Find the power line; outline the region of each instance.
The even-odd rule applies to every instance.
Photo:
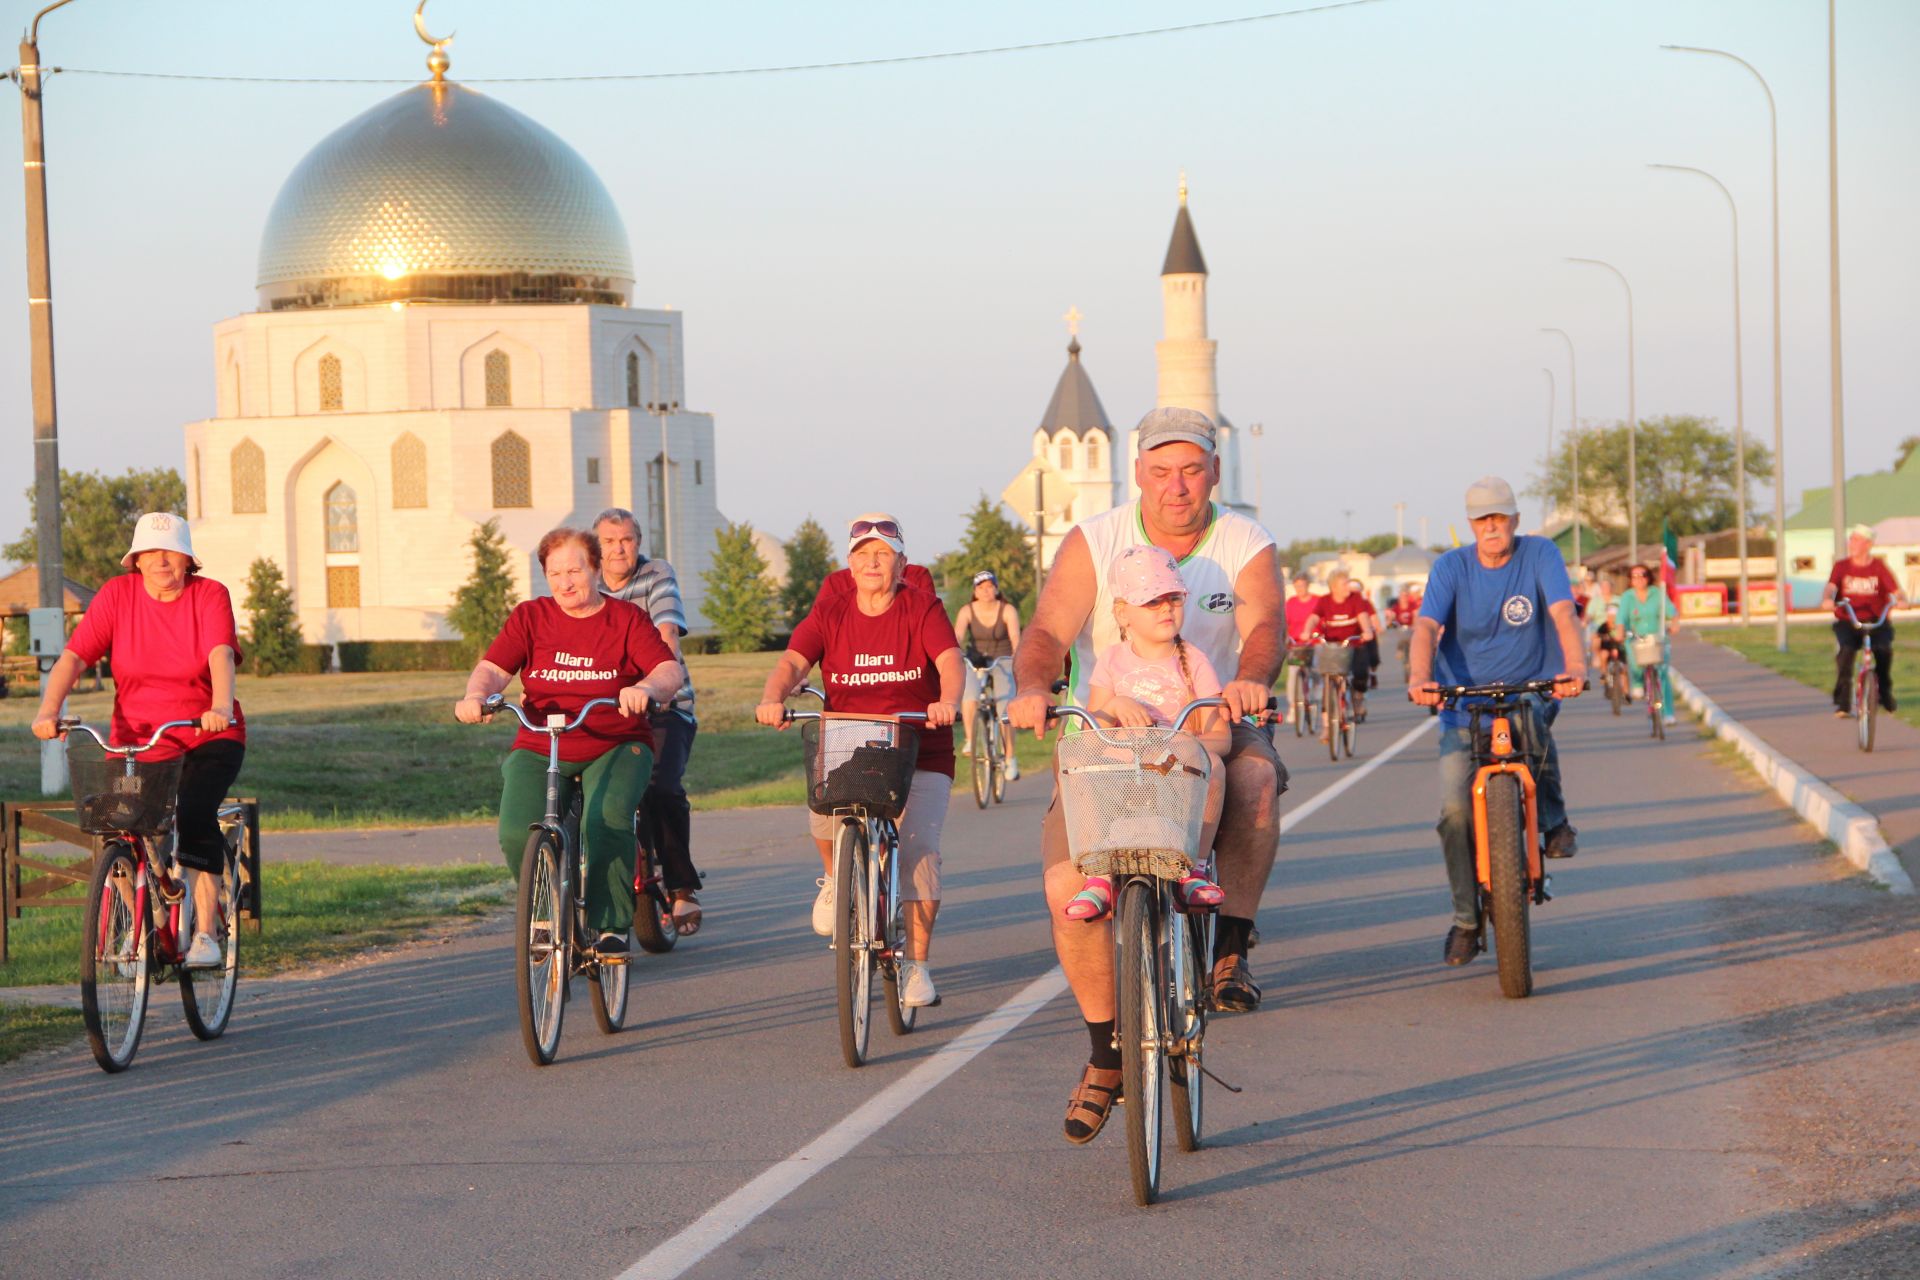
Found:
[[[1385,0],[1331,0],[1307,7],[1162,27],[1018,44],[918,54],[785,65],[637,73],[475,78],[462,82],[473,84],[516,84],[576,82],[631,82],[802,73],[950,60],[1090,45],[1258,23],[1377,4]],[[413,84],[414,79],[243,76],[65,67],[47,67],[45,72],[118,78],[227,83],[314,84]]]

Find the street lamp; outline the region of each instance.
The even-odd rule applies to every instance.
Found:
[[[1569,257],[1568,262],[1604,267],[1618,279],[1626,292],[1627,312],[1628,432],[1627,436],[1628,482],[1627,500],[1628,510],[1630,563],[1639,563],[1636,441],[1637,435],[1636,384],[1635,373],[1633,300],[1631,288],[1624,274],[1611,264],[1598,259]]]
[[[1540,332],[1556,334],[1565,342],[1569,358],[1570,405],[1569,410],[1569,434],[1571,455],[1573,520],[1572,539],[1573,560],[1576,567],[1582,564],[1581,552],[1579,443],[1577,409],[1577,369],[1573,344],[1569,335],[1559,328],[1541,327]]]
[[[1257,517],[1263,513],[1263,472],[1260,447],[1256,444],[1252,450],[1256,484],[1256,499],[1255,504]],[[1264,436],[1264,424],[1256,422],[1247,427],[1249,434],[1256,442]]]
[[[1654,163],[1649,168],[1697,174],[1712,182],[1726,199],[1732,220],[1732,285],[1736,411],[1736,472],[1737,550],[1739,565],[1740,618],[1743,624],[1751,623],[1748,599],[1748,559],[1746,493],[1747,483],[1744,448],[1744,388],[1739,261],[1739,228],[1736,202],[1724,184],[1712,174],[1696,167]]]
[[[1774,481],[1773,507],[1776,596],[1775,642],[1779,652],[1787,652],[1787,611],[1790,606],[1784,533],[1784,454],[1783,439],[1779,224],[1777,114],[1769,83],[1749,62],[1727,51],[1703,47],[1664,45],[1663,49],[1722,57],[1741,65],[1759,82],[1768,103],[1771,179],[1772,314],[1772,370]]]
[[[660,364],[658,356],[651,345],[642,343],[650,363],[652,398],[644,407],[658,418],[660,434],[660,469],[661,545],[655,549],[659,557],[671,563],[673,559],[670,488],[671,477],[668,432],[668,416],[679,407],[677,401],[669,401],[660,378]]]

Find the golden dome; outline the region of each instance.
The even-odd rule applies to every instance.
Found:
[[[273,203],[261,244],[257,284],[261,308],[271,310],[394,302],[555,302],[628,303],[634,275],[625,228],[608,192],[590,166],[558,136],[519,112],[462,85],[416,85],[371,108],[324,139],[297,165]]]

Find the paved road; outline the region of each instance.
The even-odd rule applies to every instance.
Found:
[[[1561,720],[1583,852],[1556,876],[1560,898],[1537,920],[1538,993],[1526,1002],[1503,1001],[1486,960],[1458,971],[1436,963],[1448,916],[1435,846],[1430,722],[1382,697],[1363,754],[1413,732],[1410,748],[1299,821],[1284,843],[1254,960],[1269,995],[1263,1012],[1215,1022],[1209,1058],[1244,1094],[1209,1093],[1209,1149],[1168,1159],[1168,1201],[1145,1212],[1130,1204],[1119,1124],[1086,1150],[1059,1138],[1060,1114],[1086,1048],[1078,1016],[1057,989],[1030,853],[1043,796],[1029,780],[997,811],[953,808],[936,970],[946,1002],[907,1040],[876,1031],[877,1061],[857,1072],[839,1064],[823,946],[805,930],[811,859],[790,844],[712,850],[707,932],[637,970],[635,1025],[606,1039],[576,1002],[557,1066],[536,1071],[520,1050],[502,930],[314,982],[256,986],[223,1042],[196,1044],[164,1001],[134,1070],[110,1079],[70,1052],[0,1070],[0,1275],[146,1276],[201,1254],[220,1275],[796,1277],[1223,1274],[1317,1277],[1748,1277],[1831,1263],[1914,1205],[1914,1130],[1841,1131],[1852,1098],[1905,1100],[1920,972],[1876,959],[1914,951],[1911,910],[1841,874],[1789,814],[1688,733],[1657,747],[1589,701]],[[1353,772],[1290,746],[1296,812]],[[1819,1082],[1845,1079],[1847,1096],[1821,1111]]]

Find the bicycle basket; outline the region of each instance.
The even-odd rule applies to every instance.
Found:
[[[182,757],[161,761],[136,760],[130,775],[121,756],[102,753],[95,743],[68,742],[68,764],[79,827],[90,834],[128,833],[155,836],[169,828],[174,815]]]
[[[1330,674],[1344,676],[1350,674],[1353,662],[1353,649],[1344,644],[1326,643],[1315,646],[1314,651],[1315,670],[1322,675]]]
[[[1077,868],[1086,875],[1147,874],[1176,880],[1193,868],[1204,823],[1210,766],[1209,754],[1193,736],[1163,727],[1087,731],[1064,736],[1057,749],[1058,780],[1069,848]]]
[[[829,815],[836,809],[862,806],[878,816],[897,820],[906,806],[917,761],[919,734],[914,728],[890,722],[852,717],[806,721],[802,729],[810,810]]]
[[[1657,636],[1636,636],[1632,642],[1632,651],[1635,664],[1642,667],[1661,664],[1664,660],[1664,647],[1661,638]]]

